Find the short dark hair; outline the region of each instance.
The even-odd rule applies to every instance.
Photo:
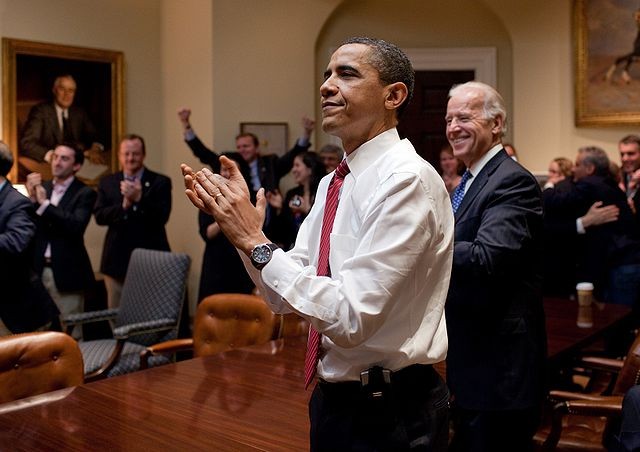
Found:
[[[55,147],[62,146],[72,149],[74,152],[74,163],[82,165],[84,162],[84,150],[80,144],[76,142],[63,142]]]
[[[14,162],[13,155],[10,149],[6,143],[0,140],[0,176],[6,177],[12,167]]]
[[[357,44],[362,44],[372,48],[369,57],[369,63],[378,71],[380,80],[387,85],[392,83],[401,82],[405,84],[408,91],[406,100],[398,109],[398,117],[404,112],[411,101],[413,96],[415,81],[415,72],[409,59],[405,53],[395,45],[380,39],[367,37],[351,37],[340,45]]]
[[[640,136],[634,134],[630,134],[622,138],[619,142],[619,144],[636,144],[640,149]]]
[[[126,140],[139,140],[141,143],[141,149],[143,153],[143,155],[146,155],[146,147],[145,142],[142,136],[138,135],[139,134],[129,133],[131,134],[127,134],[122,137],[119,143],[120,144]]]
[[[253,142],[256,147],[259,147],[259,141],[258,137],[254,134],[253,133],[245,132],[246,133],[241,133],[239,134],[235,137],[236,141],[240,138],[244,137],[248,137],[252,139]]]

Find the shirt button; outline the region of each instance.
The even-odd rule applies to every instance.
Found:
[[[278,287],[279,283],[279,279],[278,281],[277,279],[273,281],[273,283],[274,287]]]

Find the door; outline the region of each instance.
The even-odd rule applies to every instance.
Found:
[[[439,154],[442,147],[447,141],[445,135],[445,117],[449,91],[453,85],[474,80],[475,74],[473,70],[454,70],[440,71],[431,70],[427,71],[416,71],[415,87],[413,100],[401,117],[398,129],[401,138],[408,138],[422,157],[429,162],[439,171]]]

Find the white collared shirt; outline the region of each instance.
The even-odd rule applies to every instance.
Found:
[[[244,264],[274,312],[297,312],[311,322],[322,335],[322,346],[325,352],[318,365],[318,375],[328,381],[358,380],[360,372],[374,365],[397,370],[416,363],[430,364],[444,360],[447,352],[447,337],[444,310],[452,264],[454,223],[449,196],[442,180],[432,166],[419,157],[408,140],[400,140],[396,129],[390,129],[361,146],[347,157],[350,172],[345,178],[330,241],[330,257],[331,277],[316,276],[321,227],[327,189],[333,173],[323,179],[318,189],[315,203],[300,229],[294,248],[288,252],[276,250],[272,259],[260,272],[254,269],[243,254]]]
[[[473,177],[468,179],[463,192],[466,194],[469,188],[473,182],[476,178],[475,178],[481,171],[484,167],[499,151],[503,149],[502,143],[498,143],[493,147],[485,154],[474,164],[468,169]]]

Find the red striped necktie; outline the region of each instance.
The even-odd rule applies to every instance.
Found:
[[[336,169],[328,188],[323,218],[321,233],[317,271],[317,276],[331,276],[331,272],[329,264],[330,236],[335,218],[341,189],[345,177],[350,171],[346,159],[344,159]],[[305,378],[305,389],[307,388],[315,375],[319,356],[320,339],[322,335],[310,325],[305,362],[304,374]]]

